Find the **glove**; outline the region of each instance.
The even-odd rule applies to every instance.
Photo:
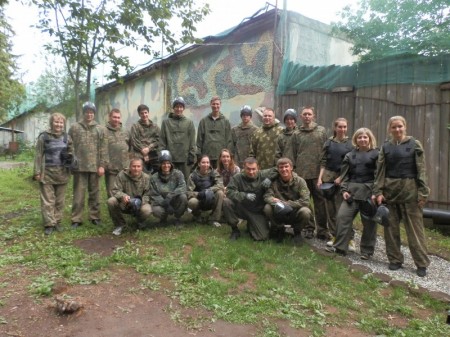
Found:
[[[272,182],[269,178],[265,178],[262,182],[262,184],[261,182],[262,187],[266,188],[266,189],[270,187]]]
[[[203,190],[199,192],[198,191],[197,198],[199,200],[204,200],[206,197],[206,193],[205,191],[207,190]]]
[[[274,207],[274,214],[277,215],[287,215],[293,211],[293,208],[288,204],[283,203],[281,202],[277,202]]]
[[[251,201],[255,201],[256,199],[256,194],[254,193],[247,193],[245,197],[247,200]]]

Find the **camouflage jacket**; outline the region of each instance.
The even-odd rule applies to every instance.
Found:
[[[289,182],[285,182],[279,177],[273,181],[271,185],[264,195],[264,199],[265,203],[273,205],[275,203],[274,198],[276,198],[286,202],[288,204],[294,209],[298,209],[302,207],[310,207],[310,193],[305,180],[293,172],[293,176]]]
[[[43,131],[38,137],[36,145],[35,153],[34,166],[34,175],[40,175],[40,182],[44,184],[65,184],[68,182],[70,175],[69,168],[62,166],[57,166],[45,167],[45,144],[44,140],[45,136]],[[73,145],[71,137],[67,134],[67,152],[69,155],[73,155]],[[64,134],[58,135],[54,134],[51,130],[46,131],[49,138],[58,139],[65,136]]]
[[[163,175],[161,172],[157,172],[152,175],[150,181],[150,198],[152,206],[161,206],[163,201],[169,196],[173,196],[182,194],[186,194],[186,184],[183,173],[176,169],[172,169],[169,175]]]
[[[244,127],[243,123],[233,127],[231,130],[232,143],[232,147],[230,150],[234,156],[235,162],[243,168],[243,163],[245,159],[249,156],[251,144],[251,140],[253,133],[258,129],[251,121],[246,125]]]
[[[283,132],[283,128],[277,122],[272,125],[268,126],[263,126],[259,128],[253,133],[250,152],[250,156],[254,157],[257,159],[260,169],[265,169],[273,167],[275,164],[275,157],[277,146],[277,140],[279,135]]]
[[[196,150],[195,137],[195,128],[193,122],[182,115],[179,117],[173,113],[169,113],[169,118],[162,122],[160,140],[160,150],[169,150],[171,154],[173,163],[183,163],[188,161],[188,155],[192,161],[195,161]]]
[[[306,180],[318,178],[320,171],[320,160],[323,146],[327,138],[327,136],[325,128],[316,124],[313,121],[310,128],[306,128],[302,126],[299,127],[297,132],[294,133],[292,141],[293,143],[294,158],[296,159],[295,168],[296,173]]]
[[[197,135],[197,154],[207,154],[211,160],[218,160],[220,155],[220,151],[225,148],[230,150],[232,146],[231,133],[231,127],[229,121],[221,112],[218,119],[214,120],[212,117],[212,112],[200,120]]]
[[[144,124],[140,119],[137,123],[133,124],[131,129],[130,136],[130,145],[131,147],[130,152],[133,157],[143,158],[141,151],[144,148],[149,147],[151,150],[158,151],[160,134],[160,128],[150,120],[148,125]]]
[[[108,140],[106,134],[106,129],[102,126],[93,121],[88,124],[86,124],[83,120],[72,125],[68,132],[72,139],[74,146],[74,153],[78,161],[78,169],[75,171],[82,172],[96,172],[99,167],[106,168],[109,162],[108,145]]]
[[[117,128],[113,128],[109,123],[106,126],[106,134],[108,139],[108,143],[109,163],[107,166],[106,171],[113,174],[118,174],[122,170],[129,166],[129,133],[125,130],[123,130],[121,126]]]
[[[124,196],[136,197],[138,196],[142,198],[142,204],[149,204],[149,194],[150,178],[148,174],[142,172],[140,176],[135,178],[131,176],[128,169],[120,171],[117,176],[111,192],[113,197],[114,197],[120,202]]]
[[[281,134],[278,137],[277,141],[277,145],[275,157],[275,161],[283,157],[284,158],[289,158],[292,162],[293,165],[295,165],[295,161],[294,157],[292,141],[293,135],[297,130],[296,126],[292,129],[285,128]]]

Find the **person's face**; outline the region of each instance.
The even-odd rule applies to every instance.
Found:
[[[292,173],[293,169],[291,165],[288,163],[283,163],[279,165],[278,166],[278,170],[279,174],[283,181],[289,181],[292,177]]]
[[[290,116],[286,117],[284,121],[286,128],[291,129],[292,129],[296,126],[296,122],[294,118]]]
[[[87,109],[84,114],[84,118],[85,122],[87,122],[88,123],[93,121],[95,116],[95,112],[91,109]]]
[[[248,164],[250,163],[246,163],[245,162],[244,171],[247,177],[251,178],[255,178],[257,176],[258,170],[258,164],[256,163]]]
[[[271,125],[274,123],[275,115],[274,117],[274,112],[270,110],[265,110],[263,114],[263,124],[267,126]]]
[[[305,126],[309,126],[314,119],[314,113],[312,109],[304,109],[301,114],[300,116],[302,120],[303,125]]]
[[[231,159],[231,157],[229,153],[225,151],[221,153],[220,159],[221,163],[225,166],[223,167],[228,167],[230,163]]]
[[[213,100],[210,104],[212,113],[214,114],[218,114],[220,111],[221,105],[221,101],[219,100]]]
[[[61,133],[63,131],[64,127],[64,120],[60,118],[55,118],[54,120],[53,118],[51,129],[56,133]]]
[[[210,166],[210,161],[208,157],[203,157],[199,163],[199,167],[201,172],[204,173],[206,173],[208,170]]]
[[[111,114],[110,113],[109,120],[109,124],[114,128],[116,128],[120,126],[121,122],[121,114],[119,113],[115,112]]]
[[[243,124],[247,124],[251,121],[252,117],[249,115],[245,114],[241,116],[241,121],[242,119]]]
[[[177,116],[181,116],[183,113],[185,108],[184,107],[182,104],[176,104],[174,108],[173,109],[175,115]]]
[[[390,126],[390,132],[392,136],[395,140],[400,141],[404,138],[406,132],[406,128],[402,121],[400,120],[393,120]]]
[[[171,169],[171,165],[170,161],[163,161],[161,164],[161,172],[165,175],[169,174]]]
[[[358,135],[356,141],[357,145],[359,148],[364,150],[369,149],[370,144],[370,140],[369,136],[365,133],[360,133],[362,134]]]
[[[140,161],[132,161],[130,164],[129,168],[130,174],[133,177],[139,177],[141,174],[143,170],[142,162]]]
[[[139,111],[139,114],[141,121],[146,122],[149,120],[149,111],[146,109]]]
[[[347,123],[342,121],[338,122],[334,129],[335,133],[336,131],[336,136],[339,138],[343,138],[346,136],[347,132]]]

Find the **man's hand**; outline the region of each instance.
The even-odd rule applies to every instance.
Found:
[[[267,188],[265,189],[269,188],[272,182],[269,178],[265,178],[262,182],[261,185],[265,188]]]
[[[122,202],[126,205],[128,204],[131,198],[130,196],[126,195],[122,197]]]
[[[100,177],[104,175],[105,173],[105,169],[102,167],[98,167],[97,172],[98,176]]]
[[[246,197],[247,200],[251,201],[255,201],[256,199],[256,194],[254,193],[247,193],[245,197]]]

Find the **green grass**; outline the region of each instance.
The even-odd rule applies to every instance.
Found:
[[[31,296],[43,297],[52,295],[52,288],[56,281],[61,279],[70,284],[95,284],[107,282],[118,267],[132,269],[151,278],[143,280],[138,288],[129,288],[132,293],[147,289],[164,293],[186,307],[208,309],[212,316],[193,319],[185,316],[175,308],[169,308],[172,319],[192,329],[198,329],[211,320],[221,319],[236,323],[254,324],[258,329],[258,336],[281,336],[274,321],[285,320],[292,326],[309,330],[312,336],[325,336],[326,326],[353,326],[371,335],[398,336],[443,336],[449,331],[444,321],[445,304],[436,301],[426,295],[417,295],[401,288],[389,287],[370,276],[366,277],[347,271],[347,267],[331,258],[318,255],[306,245],[297,249],[288,241],[283,244],[268,242],[254,242],[246,236],[236,242],[228,241],[229,228],[187,225],[183,230],[176,230],[172,227],[156,228],[141,232],[128,231],[122,236],[125,241],[109,256],[87,253],[75,244],[75,240],[105,236],[113,227],[103,202],[102,210],[104,225],[98,228],[83,226],[75,231],[67,230],[48,237],[44,237],[41,222],[38,185],[30,180],[31,167],[13,170],[0,170],[0,204],[5,205],[0,212],[3,219],[0,232],[0,276],[20,275],[28,280],[26,291]],[[63,223],[67,228],[70,224],[71,188],[69,183],[66,201],[66,215]],[[390,324],[389,316],[396,316],[408,321],[407,326],[397,327]],[[448,245],[449,239],[432,232],[433,236]],[[426,312],[428,319],[421,319],[417,312]],[[0,317],[0,324],[6,324],[7,317]],[[0,303],[5,303],[5,296],[0,296]],[[3,283],[6,289],[12,284]]]

